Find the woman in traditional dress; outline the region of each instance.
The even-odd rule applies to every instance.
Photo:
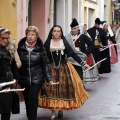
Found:
[[[103,28],[106,34],[106,39],[107,37],[108,43],[109,45],[116,44],[116,42],[114,38],[114,35],[110,27],[107,23],[104,23],[103,26]],[[110,63],[113,64],[117,63],[118,61],[118,57],[115,49],[116,49],[114,45],[109,48],[110,54]]]
[[[83,82],[86,83],[93,83],[99,80],[99,74],[97,66],[94,66],[93,68],[88,71],[83,73]],[[85,62],[91,66],[95,64],[95,61],[92,54],[94,52],[92,52],[87,56],[86,60],[87,61]],[[91,40],[90,36],[87,31],[87,24],[84,24],[83,26],[83,30],[82,30],[84,35],[88,36]],[[86,50],[89,48],[86,43]],[[92,43],[92,40],[91,41]]]
[[[63,33],[62,28],[58,25],[54,25],[56,26],[53,26],[44,45],[49,59],[49,65],[51,69],[52,79],[54,83],[57,83],[54,85],[50,86],[49,84],[45,83],[44,84],[42,87],[39,97],[39,107],[47,108],[52,110],[51,120],[54,120],[55,118],[55,110],[59,110],[58,115],[58,117],[62,117],[62,113],[61,116],[59,113],[63,111],[61,110],[72,110],[79,107],[84,104],[85,100],[88,99],[88,93],[84,88],[79,76],[74,68],[71,63],[67,61],[67,56],[72,56],[83,68],[85,67],[89,68],[89,66],[77,56],[70,46],[67,41],[63,35]]]

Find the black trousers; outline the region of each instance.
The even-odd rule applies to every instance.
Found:
[[[28,120],[36,120],[37,118],[37,114],[38,100],[38,95],[41,85],[34,85],[28,86],[24,85],[26,86],[22,85],[21,84],[21,88],[25,88],[25,91],[23,91],[24,101],[25,99],[26,110],[26,114],[28,118]]]
[[[99,49],[101,48],[99,47],[97,47],[94,49],[93,56],[95,60],[95,62],[97,62],[101,60],[101,54]]]
[[[10,115],[10,113],[1,113],[1,120],[10,120],[11,113]]]

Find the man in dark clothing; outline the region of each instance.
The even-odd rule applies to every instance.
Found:
[[[94,46],[90,38],[87,36],[83,34],[81,34],[81,31],[79,29],[79,25],[76,19],[74,18],[71,24],[70,23],[71,31],[68,35],[65,36],[68,42],[77,55],[85,61],[87,56],[93,51],[93,48]],[[83,80],[83,71],[79,63],[76,62],[73,58],[69,57],[68,60],[71,62],[78,73],[81,79]],[[86,50],[86,46],[87,44],[87,48]]]
[[[98,18],[96,18],[94,27],[91,28],[87,30],[88,33],[92,39],[93,42],[95,46],[93,55],[94,55],[95,62],[97,62],[104,58],[108,58],[106,60],[102,62],[98,70],[99,70],[99,73],[109,73],[111,70],[110,63],[109,48],[103,51],[102,50],[104,47],[108,45],[108,42],[105,36],[105,32],[101,27],[100,29],[100,24],[102,24],[106,21],[100,21],[100,19]],[[110,67],[107,67],[108,66]]]

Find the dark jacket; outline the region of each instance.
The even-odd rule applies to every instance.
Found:
[[[93,28],[89,28],[87,31],[90,36],[92,39],[92,40],[94,44],[96,33],[96,28],[99,32],[100,38],[103,46],[106,46],[107,45],[107,41],[105,35],[106,37],[105,32],[102,28],[91,27]]]
[[[48,60],[45,49],[44,48],[42,41],[38,38],[36,44],[35,48],[29,53],[26,48],[26,43],[25,45],[26,37],[21,40],[20,41],[18,45],[18,52],[20,59],[22,63],[22,65],[20,69],[19,70],[19,84],[24,85],[38,84],[42,84],[44,81],[44,76],[46,79],[48,83],[50,79],[51,80],[52,80],[49,67],[48,64]]]
[[[0,45],[0,83],[11,81],[13,80],[13,78],[18,80],[18,71],[15,61],[11,56],[10,54],[6,49],[6,48]],[[7,92],[9,93],[0,93],[0,113],[7,113],[11,112],[12,106],[12,92]],[[3,90],[5,87],[9,87],[7,86],[3,87]],[[11,88],[14,86],[10,85]]]
[[[88,55],[93,52],[94,48],[94,44],[93,43],[89,37],[83,34],[82,33],[78,39],[79,45],[80,50],[87,55]],[[87,48],[86,50],[86,46],[87,44]]]

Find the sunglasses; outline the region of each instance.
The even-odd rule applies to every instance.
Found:
[[[9,38],[11,37],[2,37],[0,36],[1,39],[4,40],[6,39],[7,40],[11,39]]]

